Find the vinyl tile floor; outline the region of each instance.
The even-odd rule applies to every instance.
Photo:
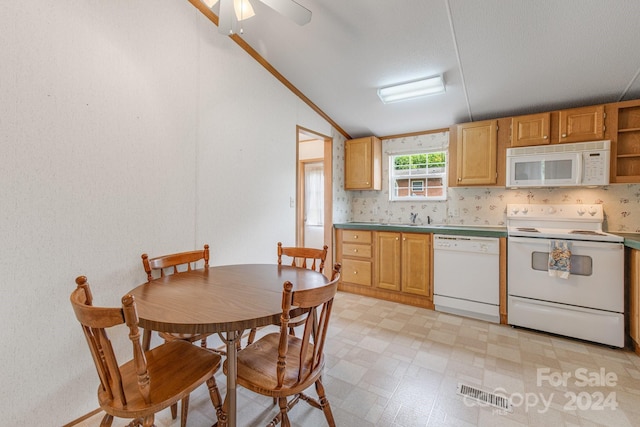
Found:
[[[628,349],[613,349],[605,346],[360,296],[339,292],[335,300],[327,343],[324,382],[337,426],[352,427],[386,426],[390,427],[463,426],[640,426],[640,357]],[[266,426],[277,412],[272,400],[238,388],[238,426]],[[215,413],[204,385],[191,394],[188,427],[210,426],[216,422]],[[301,401],[289,413],[294,427],[327,426],[322,412]],[[172,420],[168,409],[156,414],[156,427],[178,427],[180,419]],[[82,427],[99,426],[103,413],[77,424]],[[481,401],[456,393],[461,384],[477,397],[490,397]],[[220,371],[216,376],[221,393],[225,393],[226,378]],[[497,403],[510,403],[510,408],[492,406],[487,400]],[[113,426],[126,425],[129,421],[115,418]],[[315,396],[314,389],[307,392]]]

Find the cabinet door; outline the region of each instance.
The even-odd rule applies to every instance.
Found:
[[[640,344],[640,251],[632,249],[630,252],[629,261],[630,267],[629,276],[630,280],[629,287],[630,291],[629,300],[629,333],[637,349]]]
[[[456,156],[457,158],[457,185],[461,186],[468,185],[491,185],[496,184],[497,180],[496,166],[497,158],[497,120],[487,120],[489,121],[475,122],[458,125],[457,132]]]
[[[401,250],[400,233],[388,232],[378,232],[376,242],[376,261],[375,263],[377,271],[376,278],[377,287],[389,290],[400,290],[400,260]]]
[[[373,136],[345,141],[345,190],[381,190],[381,141]]]
[[[604,105],[593,106],[564,110],[559,111],[559,142],[561,143],[590,141],[604,138]]]
[[[431,268],[431,234],[419,234],[403,233],[402,238],[402,291],[408,293],[426,296],[431,296],[430,276]]]
[[[550,144],[549,134],[550,130],[550,113],[542,113],[540,114],[526,115],[512,118],[512,123],[511,128],[512,132],[511,139],[511,146],[516,147]]]

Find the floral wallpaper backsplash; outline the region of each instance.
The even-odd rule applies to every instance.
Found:
[[[388,176],[389,163],[388,159],[389,153],[399,153],[417,148],[431,149],[448,147],[448,132],[437,133],[385,140],[383,142],[383,187],[381,191],[353,191],[341,193],[344,210],[337,217],[356,222],[405,223],[410,222],[410,214],[417,213],[416,223],[427,224],[428,220],[433,224],[456,224],[486,226],[506,226],[506,206],[510,203],[527,204],[603,204],[605,218],[603,229],[610,232],[640,233],[640,184],[617,184],[596,188],[567,188],[506,189],[498,187],[448,188],[446,201],[423,202],[401,201],[403,202],[389,201]],[[337,169],[344,168],[344,155],[336,155]],[[335,176],[344,177],[343,171]]]

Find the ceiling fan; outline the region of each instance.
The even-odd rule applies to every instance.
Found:
[[[253,2],[261,2],[282,15],[290,19],[299,25],[304,25],[311,21],[312,12],[293,0],[202,0],[211,10],[219,1],[218,24],[218,31],[222,34],[229,35],[235,33],[239,22],[252,17],[255,13],[251,4]],[[242,33],[242,27],[240,26],[240,33]]]

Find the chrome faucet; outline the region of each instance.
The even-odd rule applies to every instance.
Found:
[[[416,222],[416,218],[417,220],[418,213],[410,213],[410,220],[412,224],[415,224]]]

